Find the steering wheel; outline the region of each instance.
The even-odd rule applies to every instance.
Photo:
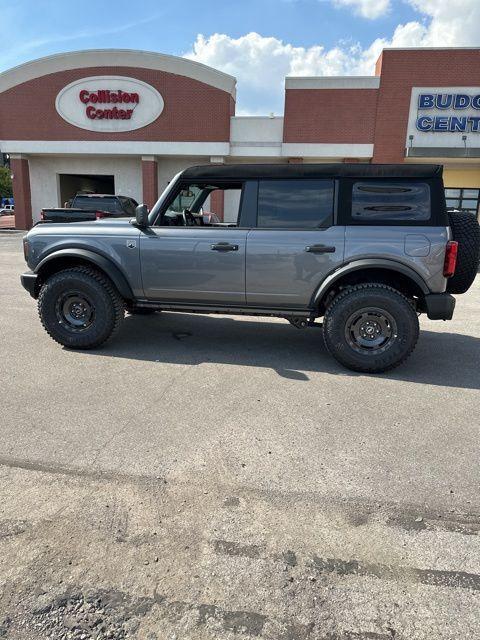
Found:
[[[196,222],[195,218],[189,209],[183,209],[182,214],[183,222],[184,226],[195,226]]]

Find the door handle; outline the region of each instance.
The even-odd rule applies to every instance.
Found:
[[[316,244],[314,245],[310,245],[305,247],[305,251],[307,252],[314,253],[333,253],[337,250],[335,246],[328,246],[321,244]]]
[[[223,252],[236,251],[238,251],[239,246],[235,244],[231,244],[226,242],[218,242],[220,243],[212,244],[211,246],[211,250]]]

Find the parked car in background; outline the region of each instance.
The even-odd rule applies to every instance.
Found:
[[[133,198],[120,195],[106,194],[86,194],[82,193],[77,195],[69,202],[71,203],[68,207],[60,208],[42,208],[40,216],[40,222],[69,222],[90,221],[101,218],[111,217],[115,218],[126,217],[133,217],[135,214],[135,209],[138,204]]]
[[[0,216],[7,216],[14,215],[15,211],[14,210],[14,205],[8,204],[0,207]]]

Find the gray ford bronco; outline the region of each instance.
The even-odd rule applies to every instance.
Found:
[[[344,367],[363,372],[386,372],[404,361],[415,347],[419,333],[418,315],[425,313],[432,320],[451,320],[456,302],[451,293],[465,293],[474,281],[479,264],[480,232],[476,218],[468,212],[447,212],[440,165],[311,164],[279,165],[247,165],[193,166],[175,177],[150,212],[141,204],[132,220],[111,219],[64,224],[37,224],[24,238],[24,253],[30,271],[21,276],[23,286],[37,299],[41,323],[52,338],[69,349],[89,349],[97,347],[119,330],[126,311],[133,314],[166,311],[274,316],[287,319],[296,327],[308,326],[323,317],[323,336],[328,350]]]

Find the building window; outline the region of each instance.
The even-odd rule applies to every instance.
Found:
[[[446,188],[445,191],[447,209],[461,209],[466,210],[478,215],[480,195],[480,189],[464,188]]]

